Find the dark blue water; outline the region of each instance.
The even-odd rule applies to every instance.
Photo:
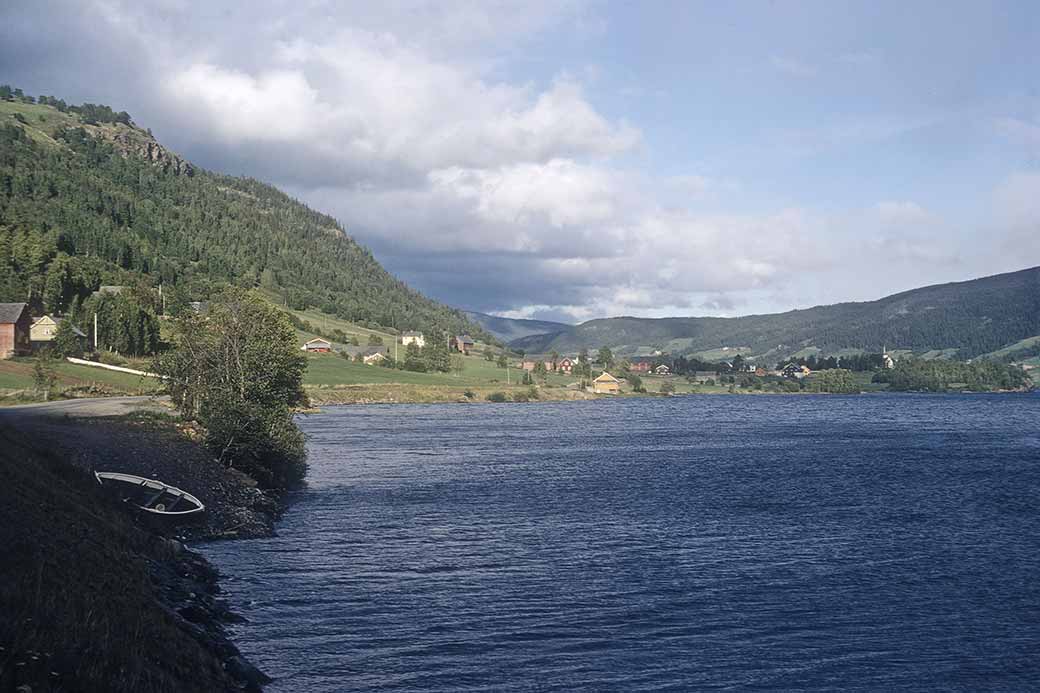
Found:
[[[210,544],[203,549],[226,575],[231,599],[250,621],[234,631],[241,649],[276,680],[273,691],[414,690],[605,690],[634,691],[728,689],[829,690],[1040,690],[1040,395],[878,396],[721,396],[526,405],[435,405],[344,407],[301,419],[310,447],[309,488],[297,497],[274,539]]]

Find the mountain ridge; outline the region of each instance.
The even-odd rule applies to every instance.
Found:
[[[505,318],[475,311],[463,311],[471,320],[481,325],[484,329],[504,343],[527,337],[552,333],[558,333],[573,326],[567,323],[530,319]]]
[[[623,355],[632,355],[642,348],[678,354],[696,354],[724,349],[753,356],[786,357],[807,350],[828,353],[856,350],[906,349],[912,351],[955,350],[960,357],[968,358],[996,350],[1023,339],[1040,334],[1040,266],[992,276],[921,287],[869,301],[828,304],[778,313],[743,316],[734,318],[698,317],[654,318],[617,317],[592,320],[553,334],[527,336],[510,342],[511,347],[538,354],[553,350],[563,353],[606,346]]]

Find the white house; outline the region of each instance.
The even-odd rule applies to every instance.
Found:
[[[405,346],[414,343],[420,348],[425,347],[425,341],[424,336],[421,332],[411,331],[407,331],[401,334],[401,344]]]

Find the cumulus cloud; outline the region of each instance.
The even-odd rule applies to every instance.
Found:
[[[299,156],[331,154],[348,162],[367,162],[374,170],[388,164],[413,174],[451,167],[490,167],[519,162],[542,162],[561,157],[608,157],[635,146],[640,133],[624,123],[611,123],[586,100],[580,84],[563,74],[545,88],[488,81],[464,67],[438,61],[405,45],[394,36],[346,30],[321,43],[300,39],[280,44],[271,57],[272,67],[248,73],[207,64],[191,64],[177,70],[164,89],[168,105],[223,140],[242,143],[271,141],[290,143],[300,149]]]

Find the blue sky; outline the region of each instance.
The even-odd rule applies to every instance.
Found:
[[[208,168],[267,179],[338,219],[389,268],[418,289],[456,306],[513,316],[576,320],[613,315],[734,315],[872,298],[918,286],[1040,265],[1040,51],[1040,5],[1032,2],[527,2],[259,3],[111,2],[12,3],[0,9],[0,81],[77,101],[101,101],[129,111],[164,142]]]

